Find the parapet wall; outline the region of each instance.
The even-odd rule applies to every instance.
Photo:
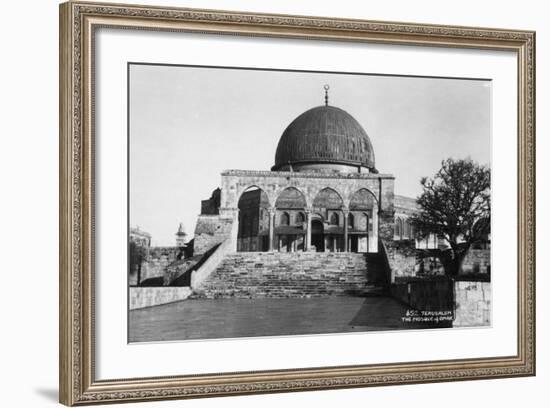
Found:
[[[163,277],[166,267],[178,259],[183,257],[183,252],[182,248],[177,247],[153,247],[147,248],[147,255],[141,266],[141,282],[153,278],[158,278]],[[137,271],[135,270],[129,274],[129,285],[133,286],[137,285]]]
[[[492,295],[490,282],[481,282],[457,281],[455,284],[455,299],[456,311],[455,319],[453,323],[453,327],[465,327],[488,326],[491,324]]]
[[[450,279],[439,278],[435,279],[413,279],[391,285],[391,295],[415,310],[422,311],[454,311],[453,327],[472,327],[489,326],[491,322],[492,295],[490,282],[454,281]]]
[[[422,311],[454,311],[453,288],[453,280],[442,278],[440,279],[412,279],[409,281],[396,283],[391,286],[391,295],[407,305],[412,309]]]
[[[147,279],[164,276],[164,274],[166,267],[178,259],[178,256],[184,257],[181,248],[175,247],[151,247],[149,249],[147,258],[142,267],[142,271],[141,278],[142,282]]]
[[[413,240],[401,240],[403,241],[386,240],[384,244],[391,273],[391,282],[394,282],[397,277],[411,277],[415,275],[416,254],[415,241]]]
[[[188,287],[129,287],[129,309],[132,310],[164,304],[184,300],[191,294],[191,289]]]

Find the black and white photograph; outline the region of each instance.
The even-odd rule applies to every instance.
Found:
[[[483,78],[451,78],[373,75],[362,73],[324,72],[128,63],[128,115],[129,211],[128,228],[129,342],[143,342],[400,330],[446,329],[491,326],[491,81]]]
[[[550,174],[550,99],[545,92],[550,87],[550,26],[544,2],[451,2],[394,0],[384,2],[281,0],[276,2],[245,0],[33,0],[4,3],[1,142],[2,201],[0,215],[3,277],[2,308],[2,407],[100,406],[214,408],[346,407],[497,408],[542,407],[550,379],[550,330],[545,311],[550,309],[549,253],[550,193],[544,174]]]

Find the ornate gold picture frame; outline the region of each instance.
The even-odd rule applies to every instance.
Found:
[[[535,32],[525,31],[279,15],[79,2],[68,2],[60,6],[60,322],[60,402],[67,405],[155,400],[371,386],[527,376],[535,375]],[[455,49],[495,50],[513,52],[517,57],[517,188],[518,218],[517,241],[517,352],[513,355],[463,359],[365,365],[359,361],[354,365],[245,372],[230,372],[163,377],[96,379],[95,313],[95,192],[100,188],[95,179],[95,104],[94,51],[96,29],[105,27],[119,29],[277,38],[441,47]]]

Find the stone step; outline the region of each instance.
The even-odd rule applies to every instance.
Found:
[[[216,270],[197,288],[193,296],[211,298],[240,297],[244,298],[255,297],[308,297],[331,296],[361,296],[374,295],[384,292],[385,272],[386,264],[384,258],[377,254],[335,253],[276,253],[240,252],[226,255]]]

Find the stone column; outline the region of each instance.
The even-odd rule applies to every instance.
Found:
[[[269,245],[268,249],[271,253],[273,251],[274,235],[275,219],[275,215],[276,213],[275,208],[269,208]]]
[[[306,217],[306,233],[305,240],[304,251],[308,251],[310,250],[311,242],[311,209],[305,209]]]
[[[231,218],[232,220],[232,224],[229,237],[232,243],[233,248],[234,252],[238,250],[238,243],[239,221],[239,212],[240,212],[238,208],[234,208],[220,207],[220,212],[219,216],[224,219]]]
[[[348,219],[349,211],[348,209],[344,209],[343,211],[344,223],[344,252],[348,252],[349,248],[348,247]]]
[[[369,243],[370,249],[369,247],[368,252],[374,252],[374,253],[378,252],[378,236],[379,230],[378,232],[379,220],[379,212],[377,208],[375,207],[372,211],[372,218],[373,222],[372,233],[372,243],[370,239],[369,238]]]

